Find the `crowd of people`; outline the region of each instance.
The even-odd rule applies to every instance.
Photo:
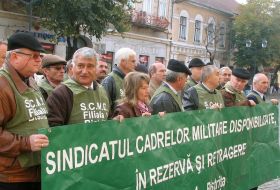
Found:
[[[77,123],[91,123],[113,119],[121,121],[125,118],[148,116],[155,114],[162,116],[169,113],[203,109],[220,109],[230,106],[252,106],[266,102],[278,103],[277,99],[267,100],[265,94],[269,86],[269,81],[266,75],[262,73],[256,74],[253,79],[253,87],[247,98],[243,91],[250,78],[250,74],[245,68],[236,68],[232,70],[228,67],[219,68],[210,64],[206,64],[198,58],[192,59],[187,67],[184,61],[170,59],[166,67],[163,63],[153,63],[147,70],[137,65],[136,52],[129,48],[120,48],[115,55],[115,63],[112,72],[108,73],[108,64],[100,58],[94,49],[86,47],[78,49],[74,54],[72,59],[68,61],[56,55],[43,54],[44,50],[39,42],[31,35],[27,33],[15,33],[8,39],[8,43],[0,43],[0,51],[4,45],[7,52],[1,53],[0,88],[0,121],[1,125],[0,142],[0,190],[5,189],[35,190],[40,189],[40,150],[49,144],[48,136],[36,133],[38,129]],[[38,71],[42,71],[43,77],[33,77]]]

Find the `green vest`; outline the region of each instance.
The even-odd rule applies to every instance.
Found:
[[[256,97],[258,102],[258,104],[265,103],[265,102],[258,93],[254,91],[250,91],[248,95],[247,96],[247,97],[252,96]]]
[[[193,87],[196,89],[198,96],[198,109],[210,109],[211,106],[216,103],[220,105],[220,108],[222,108],[224,107],[224,103],[222,95],[220,91],[219,90],[215,90],[215,93],[211,93],[202,86],[202,84],[199,84]]]
[[[48,96],[51,94],[54,89],[54,87],[50,85],[46,78],[41,79],[38,83],[38,86],[44,89]]]
[[[94,122],[103,121],[107,120],[109,112],[109,101],[105,90],[101,85],[97,84],[97,86],[95,90],[92,89],[88,89],[72,80],[73,79],[69,79],[63,83],[73,92],[73,106],[68,123],[68,124],[81,123],[89,123]]]
[[[38,133],[38,129],[44,128],[48,128],[47,113],[47,108],[44,99],[40,93],[39,89],[34,89],[30,87],[24,92],[20,94],[17,89],[8,72],[4,69],[0,71],[0,75],[4,76],[8,81],[14,93],[15,99],[17,105],[16,112],[13,118],[6,124],[5,129],[10,132],[16,134],[23,136],[29,136]],[[40,164],[40,151],[35,152],[31,152],[20,154],[18,157],[21,167],[28,167],[38,165]]]
[[[186,90],[198,84],[196,81],[194,81],[191,77],[189,78],[188,79],[185,84],[184,89],[185,90]]]
[[[225,85],[225,90],[230,93],[235,95],[235,102],[233,103],[243,102],[241,101],[246,101],[247,99],[243,91],[240,91],[242,92],[236,90],[231,86],[230,82],[227,82]]]
[[[124,78],[123,80],[120,76],[113,72],[112,72],[108,75],[112,76],[115,82],[116,92],[116,100],[120,99],[124,97],[124,93],[123,84]],[[113,104],[115,103],[113,102],[112,102]]]
[[[172,90],[164,85],[161,85],[155,92],[151,100],[159,94],[163,92],[170,94],[173,98],[183,113],[183,111],[184,111],[182,103],[182,100],[180,95],[176,95]]]

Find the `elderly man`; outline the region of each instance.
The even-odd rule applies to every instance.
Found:
[[[136,55],[135,51],[129,48],[121,48],[116,52],[115,57],[115,61],[116,67],[114,67],[111,73],[102,81],[102,85],[103,85],[107,93],[109,98],[111,112],[114,108],[116,104],[116,100],[120,99],[124,95],[123,84],[124,78],[126,74],[135,70],[136,64]]]
[[[100,84],[107,75],[108,73],[108,67],[107,62],[103,61],[105,60],[99,59],[101,60],[98,60],[96,68],[96,73],[97,79],[96,81]]]
[[[7,49],[7,43],[3,41],[0,41],[0,69],[3,65],[5,60]]]
[[[232,73],[232,70],[228,67],[224,67],[220,68],[220,77],[219,75],[220,79],[220,83],[219,81],[220,84],[218,88],[218,89],[222,89],[227,82],[230,81]]]
[[[189,68],[191,71],[192,75],[190,76],[189,77],[184,88],[184,92],[185,91],[191,87],[196,85],[200,82],[201,78],[202,70],[205,65],[203,61],[201,59],[197,58],[193,58],[190,62],[189,64]]]
[[[39,88],[40,86],[40,90],[46,101],[47,98],[58,85],[63,81],[65,70],[66,60],[56,55],[48,54],[44,56],[42,62],[42,69],[44,77],[45,78],[41,79],[38,83]]]
[[[253,79],[253,90],[251,90],[247,96],[247,97],[249,100],[253,100],[256,104],[265,103],[266,101],[265,94],[267,91],[269,87],[269,81],[266,75],[262,73],[256,73]],[[276,99],[271,99],[270,101],[274,104],[278,104],[278,100]]]
[[[157,63],[152,64],[149,68],[150,84],[149,82],[149,94],[151,98],[153,96],[155,92],[159,87],[165,79],[166,75],[166,70],[165,65],[159,62],[155,62]]]
[[[201,79],[201,83],[198,84],[188,89],[188,90],[184,92],[183,99],[183,106],[185,110],[186,111],[190,110],[205,109],[213,109],[222,108],[224,107],[224,103],[222,95],[220,91],[215,89],[218,87],[219,83],[219,71],[217,67],[213,65],[208,65],[204,67],[203,67]]]
[[[48,118],[50,126],[54,126],[78,123],[87,123],[96,122],[100,121],[107,120],[109,112],[109,101],[107,97],[106,93],[103,87],[96,82],[96,73],[97,53],[91,48],[86,47],[78,49],[74,54],[72,62],[73,66],[72,70],[73,74],[71,79],[69,79],[55,89],[51,95],[47,98],[47,103],[49,110]]]
[[[152,107],[153,113],[154,114],[161,112],[165,112],[169,113],[174,112],[179,112],[184,111],[182,105],[182,100],[180,94],[183,89],[184,88],[187,77],[191,74],[190,70],[185,66],[184,62],[171,59],[168,64],[167,69],[166,82],[163,82],[163,83],[156,91],[152,99],[151,98],[150,106]]]
[[[246,70],[242,68],[235,68],[232,73],[231,79],[230,81],[226,83],[224,89],[221,91],[223,96],[225,105],[226,107],[233,106],[254,106],[256,105],[254,101],[252,100],[248,100],[245,95],[243,91],[250,78],[250,73]]]
[[[29,33],[17,33],[8,38],[8,50],[6,59],[6,63],[0,73],[0,121],[1,125],[0,142],[0,189],[27,190],[40,190],[40,158],[39,151],[49,143],[47,136],[41,134],[37,134],[38,129],[43,128],[48,128],[48,124],[46,115],[47,113],[45,102],[32,76],[40,69],[42,59],[40,53],[44,50],[38,41]]]

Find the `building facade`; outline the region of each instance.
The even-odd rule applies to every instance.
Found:
[[[47,53],[51,53],[59,55],[65,58],[66,52],[66,42],[61,42],[55,43],[55,33],[51,32],[46,29],[40,28],[40,26],[36,24],[36,18],[28,16],[25,10],[19,2],[1,1],[0,4],[0,40],[5,41],[13,34],[17,32],[31,32],[41,43]]]
[[[202,59],[205,63],[210,62],[209,54],[207,53],[207,49],[213,54],[215,54],[214,60],[214,64],[218,66],[225,65],[230,65],[231,59],[229,38],[230,34],[230,27],[233,17],[235,16],[238,5],[234,0],[228,0],[222,1],[214,0],[210,1],[204,0],[191,0],[187,1],[178,1],[173,4],[172,29],[172,42],[170,56],[176,59],[183,60],[187,62],[196,57]]]
[[[195,57],[199,57],[205,62],[209,62],[209,56],[206,50],[206,44],[210,52],[216,51],[215,56],[214,63],[218,65],[229,65],[231,59],[230,52],[229,36],[230,32],[230,24],[235,13],[238,5],[234,0],[227,0],[223,1],[215,0],[143,0],[130,5],[134,8],[131,17],[132,26],[130,31],[122,34],[117,33],[112,29],[108,29],[108,34],[100,40],[94,39],[84,36],[79,40],[79,47],[87,46],[95,48],[112,67],[114,63],[114,55],[117,50],[123,47],[130,47],[136,51],[139,63],[148,66],[156,62],[161,62],[165,65],[170,58],[182,60],[187,62]],[[7,1],[0,1],[0,40],[6,40],[9,36],[18,31],[32,32],[38,39],[49,53],[53,53],[65,57],[67,52],[67,44],[64,39],[54,42],[55,34],[43,28],[36,24],[36,18],[28,16],[30,14],[18,3]]]
[[[132,13],[131,21],[132,23],[131,30],[121,35],[113,31],[108,33],[108,35],[104,36],[100,41],[94,40],[93,41],[100,53],[106,58],[107,62],[114,64],[113,61],[115,52],[119,49],[123,47],[127,47],[131,48],[136,51],[139,63],[143,64],[147,67],[155,62],[162,62],[164,65],[169,58],[170,46],[171,42],[169,38],[170,26],[170,15],[171,7],[170,9],[171,0],[143,0],[133,4],[134,9]]]

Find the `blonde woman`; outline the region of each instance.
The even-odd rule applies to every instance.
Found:
[[[150,116],[151,114],[151,109],[148,104],[149,98],[149,76],[146,74],[138,72],[129,72],[131,73],[127,74],[124,80],[124,90],[125,96],[116,107],[114,111],[113,116],[114,117],[118,115],[122,115],[125,118],[144,116]]]

